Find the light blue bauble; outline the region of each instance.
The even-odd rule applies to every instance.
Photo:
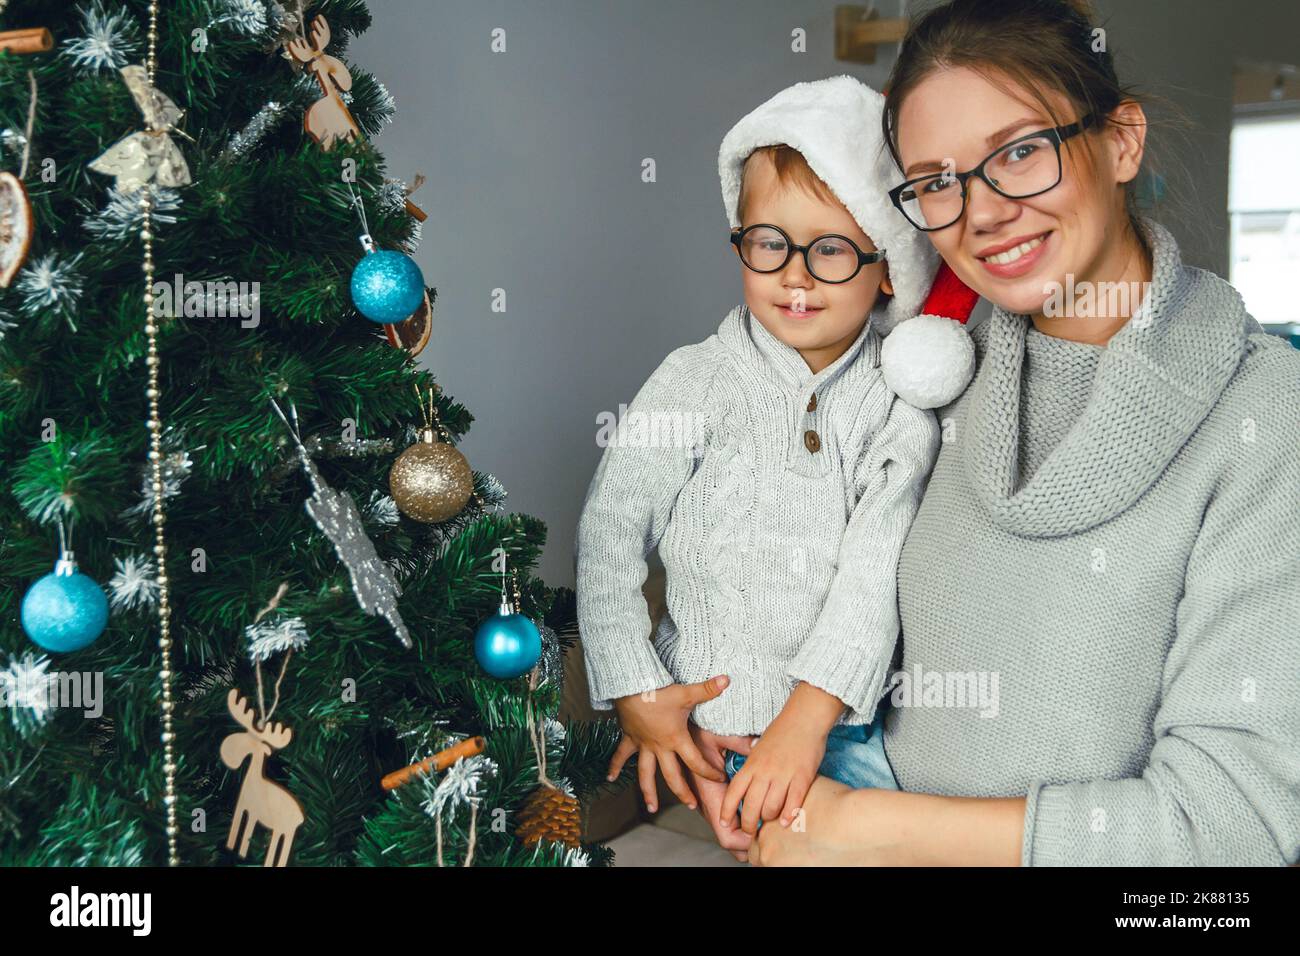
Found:
[[[525,615],[498,612],[481,623],[475,634],[475,654],[479,664],[492,676],[503,680],[527,674],[537,663],[542,653],[542,640],[538,628]]]
[[[53,652],[64,653],[80,650],[95,641],[104,632],[109,614],[108,603],[103,590],[92,578],[74,569],[69,573],[61,567],[37,580],[26,592],[21,607],[21,623],[28,637],[43,649]]]
[[[351,278],[351,294],[356,307],[368,319],[379,324],[389,324],[403,321],[410,317],[422,303],[425,292],[423,276],[418,266],[410,257],[396,251],[374,251],[366,254],[354,268]]]

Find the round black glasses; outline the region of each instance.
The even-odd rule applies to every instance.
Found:
[[[802,254],[807,271],[819,281],[834,284],[844,283],[854,278],[863,266],[883,261],[886,257],[885,249],[865,254],[848,237],[832,234],[818,236],[805,245],[795,244],[780,227],[770,224],[755,224],[730,234],[730,241],[737,249],[743,264],[753,271],[766,274],[778,271],[784,267],[796,251]]]
[[[943,229],[957,222],[964,213],[968,195],[968,182],[971,177],[978,177],[997,193],[1011,199],[1029,198],[1047,192],[1060,183],[1062,174],[1060,151],[1061,143],[1097,123],[1098,117],[1094,112],[1073,123],[1028,134],[1000,147],[970,171],[955,173],[949,170],[912,179],[888,192],[892,202],[917,229],[924,231]]]

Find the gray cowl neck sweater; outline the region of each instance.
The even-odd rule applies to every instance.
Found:
[[[886,752],[904,790],[981,797],[1027,795],[1022,864],[1284,864],[1300,857],[1300,353],[1258,328],[1232,286],[1212,274],[1183,265],[1170,232],[1147,220],[1155,267],[1149,298],[1105,348],[1068,343],[1033,332],[1027,317],[998,310],[974,334],[980,367],[970,389],[940,415],[944,443],[900,562],[901,663],[885,728]]]

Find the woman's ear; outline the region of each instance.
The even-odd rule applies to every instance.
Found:
[[[1117,185],[1129,182],[1138,176],[1144,154],[1147,129],[1147,120],[1141,104],[1131,100],[1125,100],[1111,112],[1107,129],[1110,138],[1114,172]]]
[[[894,290],[889,275],[888,264],[886,264],[885,276],[881,279],[880,287],[881,291],[887,295],[894,295]]]

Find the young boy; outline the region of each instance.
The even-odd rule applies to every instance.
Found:
[[[654,811],[656,766],[675,795],[694,808],[697,791],[725,847],[744,848],[725,839],[741,807],[741,827],[752,836],[762,819],[790,822],[818,771],[854,786],[897,787],[885,759],[877,714],[898,633],[895,584],[898,556],[938,448],[935,416],[901,402],[884,381],[876,322],[891,325],[917,314],[938,262],[929,242],[889,206],[890,171],[880,146],[881,95],[846,75],[788,88],[741,120],[724,140],[718,161],[733,243],[741,260],[745,304],[732,310],[708,340],[672,351],[637,393],[590,482],[577,536],[577,610],[594,708],[616,708],[625,735],[610,767],[611,779],[635,751],[645,804]],[[647,555],[657,546],[665,567],[667,608],[651,646],[649,616],[643,594]],[[687,764],[695,792],[683,777],[678,760]]]

